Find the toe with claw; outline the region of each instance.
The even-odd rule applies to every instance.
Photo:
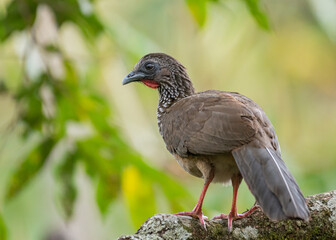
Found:
[[[209,218],[205,216],[202,213],[202,211],[196,211],[192,210],[194,211],[188,211],[176,213],[174,215],[190,216],[196,218],[198,218],[199,219],[201,224],[204,228],[206,231],[206,224],[204,220],[206,220]]]

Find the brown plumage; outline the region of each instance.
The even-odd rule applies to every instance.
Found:
[[[198,202],[192,211],[179,213],[177,215],[187,215],[200,218],[201,223],[205,226],[202,213],[202,205],[205,194],[211,181],[225,183],[231,180],[234,192],[231,211],[228,215],[222,214],[214,218],[227,218],[229,231],[232,229],[232,221],[237,218],[245,217],[255,210],[256,206],[243,214],[237,214],[236,201],[238,188],[243,178],[262,209],[268,217],[274,220],[280,220],[290,218],[309,219],[309,213],[305,200],[295,180],[281,159],[280,147],[273,126],[262,109],[250,99],[237,93],[211,90],[203,92],[195,93],[194,89],[185,68],[175,59],[163,53],[153,53],[145,56],[137,63],[133,71],[123,79],[123,84],[139,81],[152,88],[158,89],[160,98],[157,113],[159,129],[169,151],[177,160],[180,165],[190,174],[205,179],[205,184]]]

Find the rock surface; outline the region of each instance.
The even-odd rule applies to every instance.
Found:
[[[243,219],[238,219],[233,222],[233,230],[230,234],[227,230],[227,220],[210,220],[206,221],[207,230],[201,226],[198,220],[185,216],[177,216],[169,214],[158,214],[146,220],[134,235],[122,236],[118,240],[138,240],[142,239],[165,240],[176,240],[181,239],[186,240],[221,239],[336,239],[336,191],[309,196],[307,200],[310,211],[311,217],[309,221],[305,222],[301,220],[288,220],[276,222],[270,221],[259,209],[249,216]]]

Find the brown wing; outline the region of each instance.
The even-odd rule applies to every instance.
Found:
[[[170,152],[179,154],[181,156],[187,156],[189,153],[194,154],[211,155],[229,152],[238,147],[248,143],[252,140],[256,133],[257,129],[254,112],[249,109],[251,107],[238,100],[232,93],[216,91],[207,91],[183,99],[179,101],[170,108],[162,122],[163,126],[163,130],[162,135]]]

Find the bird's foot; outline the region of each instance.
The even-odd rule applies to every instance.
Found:
[[[253,212],[259,208],[259,207],[258,205],[254,205],[252,208],[246,211],[241,214],[237,214],[237,218],[243,218],[248,216],[253,213]]]
[[[213,220],[218,219],[227,219],[228,221],[228,231],[231,232],[232,230],[232,223],[234,219],[238,218],[238,214],[235,212],[231,212],[228,214],[221,214],[217,216],[214,217]]]
[[[237,212],[235,211],[230,211],[230,213],[228,214],[221,214],[213,218],[214,220],[217,219],[228,219],[228,231],[231,232],[232,230],[232,224],[233,220],[243,218],[248,216],[254,212],[259,206],[255,205],[249,210],[241,214],[237,214]]]
[[[177,215],[190,216],[196,218],[198,218],[199,219],[201,224],[204,228],[206,231],[206,225],[204,220],[208,220],[208,217],[203,215],[202,212],[203,211],[196,211],[192,210],[194,211],[188,211],[176,213],[173,215]]]

